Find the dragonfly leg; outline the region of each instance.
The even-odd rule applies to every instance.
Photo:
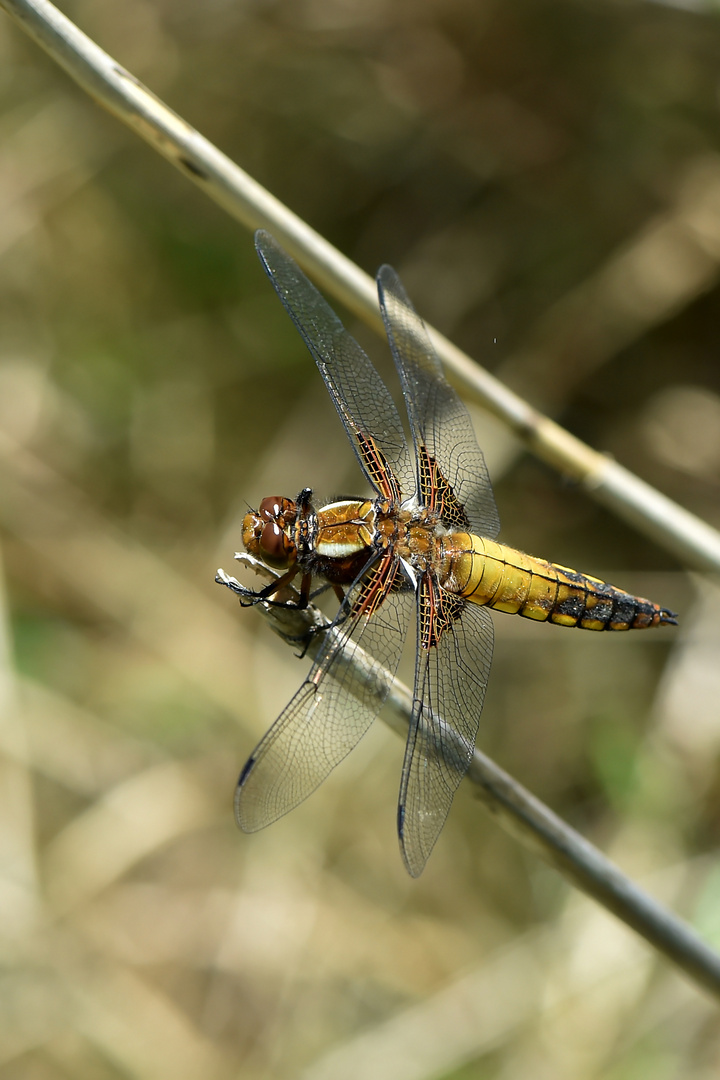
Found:
[[[311,573],[303,574],[297,601],[279,601],[268,598],[278,592],[293,579],[297,572],[297,568],[294,568],[258,593],[254,594],[253,604],[262,601],[272,606],[285,607],[301,610],[307,608],[310,600],[310,588],[312,577]]]
[[[241,596],[240,600],[241,606],[253,606],[258,603],[263,602],[276,606],[307,607],[307,596],[303,599],[303,591],[306,575],[303,576],[303,584],[298,602],[276,601],[269,598],[290,584],[298,572],[298,568],[295,566],[260,590],[256,591],[248,590],[245,597]]]

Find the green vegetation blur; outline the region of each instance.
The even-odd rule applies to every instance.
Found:
[[[259,266],[250,235],[80,90],[3,15],[0,19],[0,520],[5,607],[0,640],[0,987],[0,1071],[6,1080],[291,1080],[520,1080],[529,1076],[565,1080],[709,1080],[720,1072],[720,1032],[710,999],[493,823],[464,784],[422,879],[407,878],[397,850],[395,815],[403,746],[381,723],[305,805],[263,833],[244,837],[232,822],[232,789],[248,753],[298,686],[307,667],[213,580],[218,565],[231,572],[246,506],[311,485],[322,497],[365,492],[353,455],[314,365]],[[367,271],[392,262],[421,314],[526,398],[698,515],[720,526],[720,15],[710,1],[394,0],[68,0],[62,10],[155,93]],[[609,580],[680,612],[680,628],[600,636],[496,617],[496,656],[478,745],[720,948],[720,594],[715,584],[687,577],[675,559],[526,454],[498,422],[470,403],[494,482],[506,543]],[[396,392],[386,345],[348,322]]]

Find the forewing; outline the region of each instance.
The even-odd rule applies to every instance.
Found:
[[[377,279],[381,307],[388,337],[402,385],[415,445],[418,472],[417,489],[421,503],[438,511],[446,526],[466,528],[493,539],[499,531],[499,518],[484,457],[478,445],[467,409],[445,378],[440,360],[431,343],[426,328],[412,306],[395,271],[387,265],[380,269]]]
[[[491,664],[493,647],[493,625],[489,611],[442,590],[427,573],[421,581],[418,596],[418,647],[415,681],[415,701],[404,761],[398,811],[398,828],[403,859],[410,874],[415,877],[421,873],[446,820],[456,790],[468,768],[472,757]]]
[[[346,430],[365,475],[379,493],[398,502],[414,493],[415,475],[401,419],[390,394],[365,352],[345,328],[333,310],[292,259],[267,232],[257,231],[255,239],[257,251],[275,289],[314,358]]]
[[[236,819],[241,828],[249,833],[262,828],[297,806],[321,784],[333,768],[353,749],[377,715],[387,693],[407,635],[414,601],[412,591],[393,590],[396,568],[391,559],[381,564],[354,590],[351,614],[331,630],[306,680],[252,754],[240,777],[235,798]],[[361,665],[360,680],[353,667]]]

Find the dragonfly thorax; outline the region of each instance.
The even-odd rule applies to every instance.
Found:
[[[317,528],[311,550],[308,554],[308,566],[312,573],[319,574],[334,584],[347,585],[352,583],[382,548],[382,541],[377,528],[379,512],[378,503],[372,500],[352,499],[343,499],[326,504],[317,511]]]

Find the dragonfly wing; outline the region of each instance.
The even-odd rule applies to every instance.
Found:
[[[314,358],[350,439],[366,477],[379,493],[395,501],[412,494],[415,487],[415,474],[401,419],[390,394],[365,352],[345,328],[333,310],[292,259],[267,232],[259,230],[255,239],[257,251],[275,289]]]
[[[390,686],[406,638],[414,601],[412,592],[393,589],[396,566],[391,558],[379,564],[354,591],[350,615],[328,632],[326,640],[306,680],[252,754],[241,775],[235,797],[236,822],[249,833],[262,828],[297,806],[320,785],[333,768],[355,747],[379,711]],[[361,664],[361,680],[352,668]]]
[[[462,598],[441,589],[430,575],[426,574],[420,583],[418,595],[418,646],[415,681],[415,701],[404,761],[398,811],[398,828],[402,855],[409,873],[415,877],[421,873],[444,824],[456,790],[468,768],[472,757],[491,664],[493,647],[493,625],[489,611],[484,607],[468,604]]]
[[[424,324],[413,308],[395,271],[386,264],[378,273],[377,280],[381,308],[389,341],[404,393],[417,456],[418,477],[416,486],[421,504],[439,511],[445,524],[452,527],[467,527],[491,539],[499,533],[499,518],[485,461],[477,442],[468,411],[445,377],[440,360],[431,342]]]

